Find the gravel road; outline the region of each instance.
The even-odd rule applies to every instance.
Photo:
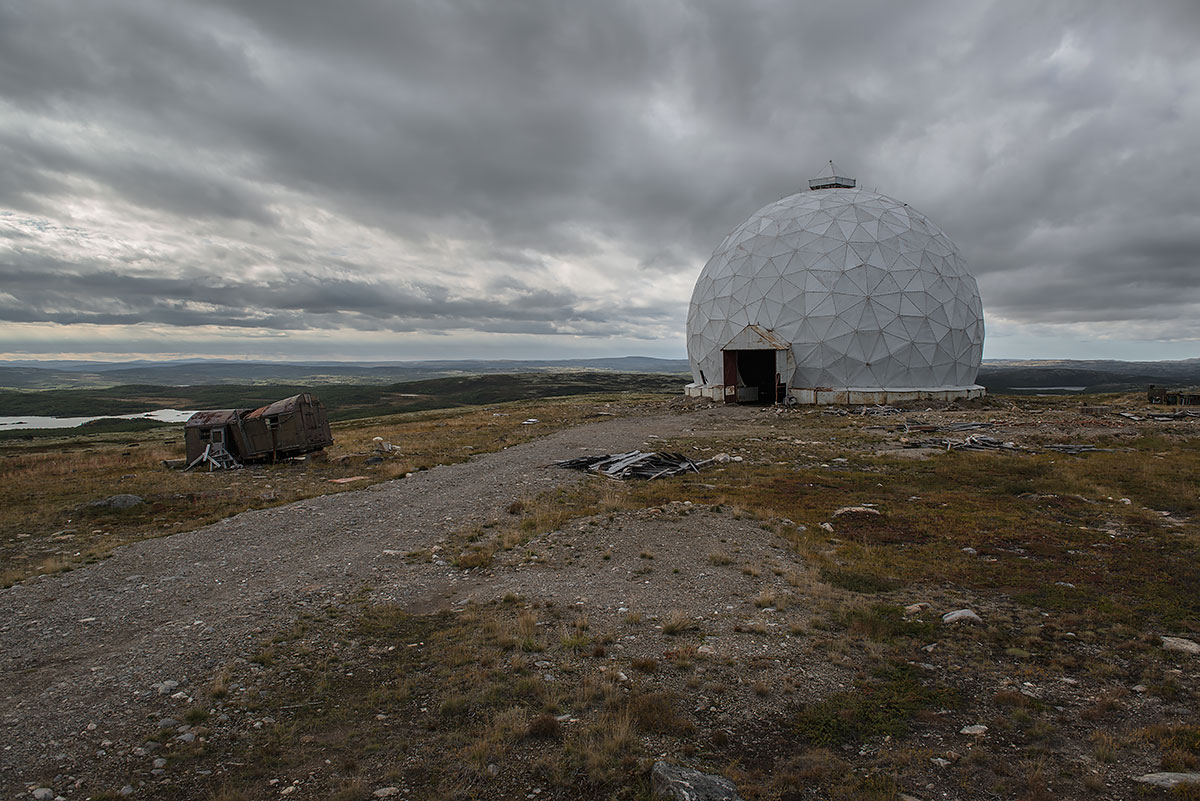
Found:
[[[126,754],[144,735],[159,693],[199,692],[209,676],[231,659],[251,652],[263,636],[306,610],[352,594],[365,583],[394,585],[399,561],[384,550],[408,551],[430,546],[450,532],[497,515],[511,500],[579,480],[577,473],[544,468],[549,462],[587,452],[610,452],[654,445],[651,434],[668,437],[717,423],[716,411],[612,419],[561,431],[536,441],[358,491],[315,498],[282,507],[244,513],[204,528],[121,547],[107,560],[67,573],[44,577],[0,591],[0,760],[0,784],[6,792],[21,791],[31,782],[86,774],[89,763]],[[436,602],[446,571],[405,570],[407,597]]]

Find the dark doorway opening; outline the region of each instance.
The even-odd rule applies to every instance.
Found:
[[[738,402],[749,403],[772,404],[782,399],[785,387],[779,383],[776,368],[776,351],[763,349],[747,350],[725,351],[726,384],[738,386]],[[742,387],[755,388],[756,392],[743,392]]]

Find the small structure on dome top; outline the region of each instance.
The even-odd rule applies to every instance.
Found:
[[[984,336],[983,308],[977,286],[952,240],[923,215],[898,200],[858,188],[855,179],[839,176],[830,161],[830,176],[809,181],[810,191],[788,196],[755,212],[718,246],[696,280],[687,321],[687,350],[694,381],[686,387],[687,394],[732,402],[767,403],[889,403],[903,400],[973,398],[986,393],[975,381],[981,361]]]
[[[237,468],[248,462],[269,462],[323,449],[333,442],[325,409],[317,397],[307,393],[302,393],[256,409],[233,409],[197,412],[185,422],[186,469],[207,465],[209,470]]]

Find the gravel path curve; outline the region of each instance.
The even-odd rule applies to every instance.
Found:
[[[383,550],[407,551],[429,546],[450,532],[495,515],[513,499],[579,480],[574,472],[545,469],[547,463],[586,451],[610,452],[641,447],[652,433],[666,438],[719,421],[714,410],[691,413],[612,419],[564,430],[532,442],[359,491],[310,499],[282,507],[244,513],[204,528],[121,547],[107,560],[68,573],[44,577],[0,591],[0,761],[0,785],[9,791],[41,779],[78,774],[88,762],[125,753],[145,731],[158,693],[200,692],[196,685],[232,658],[249,653],[260,639],[307,608],[317,608],[396,573],[397,561]],[[437,597],[445,572],[405,570],[412,599]]]

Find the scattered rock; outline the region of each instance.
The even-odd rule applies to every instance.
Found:
[[[1162,647],[1166,650],[1198,655],[1200,655],[1200,644],[1188,639],[1176,637],[1161,636]]]
[[[973,611],[969,609],[961,609],[946,613],[942,619],[944,623],[951,623],[962,622],[982,624],[982,619]]]
[[[1145,784],[1168,789],[1183,785],[1200,785],[1200,773],[1161,772],[1134,777],[1134,781]]]
[[[840,508],[833,512],[833,516],[837,517],[849,514],[863,514],[879,516],[881,513],[875,509],[863,506],[850,506]]]
[[[158,729],[172,729],[181,725],[177,720],[170,718],[163,718],[158,723]]]
[[[960,549],[961,552],[967,555],[972,556],[977,555],[977,550],[972,547],[968,546]]]
[[[828,522],[823,522],[819,524],[820,528],[828,532],[832,533],[834,530],[832,525]]]
[[[926,602],[919,602],[906,606],[904,609],[905,616],[914,616],[919,614],[924,610],[930,608],[930,604]]]
[[[395,796],[399,794],[399,788],[395,787],[384,787],[377,789],[373,792],[373,796],[377,798],[386,798]]]
[[[127,784],[120,789],[119,794],[122,796],[129,796],[133,794],[134,790],[133,786]]]
[[[40,787],[33,790],[32,794],[34,799],[38,801],[51,801],[56,796],[52,788]]]
[[[975,736],[983,735],[988,729],[987,725],[978,724],[973,725],[968,725],[960,730],[960,734]]]
[[[90,501],[87,505],[93,508],[125,509],[146,503],[140,496],[129,494],[117,494],[106,498]]]
[[[743,801],[732,781],[720,776],[702,773],[696,770],[659,761],[654,764],[651,773],[651,788],[653,797],[667,801]]]

